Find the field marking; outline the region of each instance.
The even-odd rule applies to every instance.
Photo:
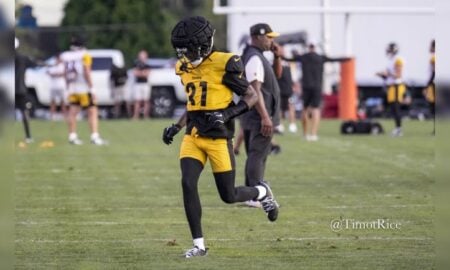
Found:
[[[417,207],[434,208],[434,205],[428,204],[399,204],[395,205],[348,205],[332,206],[328,206],[324,208],[331,209],[355,209],[374,208],[400,208]]]
[[[34,211],[100,211],[143,211],[152,210],[156,207],[122,207],[112,208],[78,207],[52,207],[46,208],[47,207],[37,208],[15,208],[15,211],[21,212]],[[314,205],[298,206],[289,206],[289,208],[294,209],[298,209],[315,207],[329,209],[354,209],[377,208],[414,208],[418,207],[429,208],[434,208],[434,205],[430,204],[396,204],[394,205],[339,205],[329,206],[325,205],[321,206]],[[202,206],[202,209],[207,209],[228,210],[232,209],[247,210],[259,210],[254,208],[242,206],[229,207],[217,206]],[[182,205],[178,206],[171,206],[157,207],[158,209],[162,208],[167,209],[182,209]]]
[[[275,239],[264,239],[250,240],[257,242],[268,242],[291,241],[295,242],[310,241],[432,241],[435,239],[431,237],[356,237],[294,237],[282,238],[283,237]],[[17,239],[13,242],[18,243],[28,243],[49,244],[53,244],[57,243],[62,244],[91,243],[125,243],[148,242],[165,242],[174,241],[174,238],[142,238],[140,239],[113,239],[109,240],[97,239],[73,240],[69,240],[33,239]],[[209,238],[208,241],[224,242],[241,241],[248,241],[244,239],[222,238]]]

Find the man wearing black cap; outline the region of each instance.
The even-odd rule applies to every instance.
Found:
[[[245,66],[245,71],[247,80],[253,87],[256,91],[259,98],[255,106],[242,116],[241,122],[244,132],[244,136],[247,158],[245,167],[246,181],[246,186],[256,186],[258,182],[264,180],[264,174],[266,161],[271,149],[271,143],[274,127],[279,125],[279,106],[280,92],[276,76],[274,70],[281,73],[281,63],[279,53],[279,47],[272,40],[280,34],[274,32],[268,24],[260,23],[250,27],[251,44],[245,48],[242,56]],[[274,66],[272,66],[264,56],[262,52],[272,50],[274,54]]]

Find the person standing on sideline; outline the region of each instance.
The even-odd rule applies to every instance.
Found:
[[[267,158],[271,151],[271,145],[274,129],[280,122],[280,91],[275,73],[280,75],[281,69],[281,60],[279,55],[280,47],[274,43],[273,39],[279,35],[279,33],[274,32],[268,24],[264,23],[259,23],[254,25],[250,28],[251,42],[244,50],[242,58],[245,66],[246,79],[255,90],[258,96],[258,101],[255,106],[241,117],[241,124],[243,129],[244,135],[245,148],[247,156],[245,167],[245,182],[246,186],[253,187],[257,185],[264,177]],[[269,50],[274,52],[274,62],[272,66],[262,53]],[[259,207],[258,201],[247,201],[246,205]]]
[[[58,106],[60,106],[62,114],[64,119],[66,118],[66,90],[65,71],[65,67],[64,63],[61,58],[61,54],[58,53],[56,56],[56,61],[54,65],[48,67],[47,72],[51,79],[50,88],[50,119],[55,121],[55,114]]]
[[[313,42],[309,42],[308,47],[308,52],[300,55],[299,54],[295,55],[291,58],[287,58],[283,57],[284,60],[289,61],[298,61],[301,63],[302,73],[301,83],[303,104],[302,119],[303,132],[307,141],[316,141],[319,139],[318,134],[321,116],[321,108],[324,70],[324,64],[328,62],[339,62],[349,60],[347,57],[333,58],[317,53],[316,48],[316,44]]]
[[[177,123],[164,129],[162,138],[165,144],[171,144],[175,135],[186,125],[186,132],[181,143],[180,154],[180,161],[184,206],[192,237],[194,246],[183,255],[187,258],[207,255],[207,250],[204,241],[201,223],[202,209],[198,192],[198,180],[207,160],[210,162],[217,189],[222,200],[227,204],[255,199],[261,202],[262,207],[270,221],[275,221],[278,216],[278,205],[274,198],[269,185],[261,180],[255,187],[235,186],[235,161],[232,146],[232,138],[234,134],[234,118],[249,110],[257,101],[257,96],[254,89],[248,84],[243,75],[244,68],[240,57],[231,53],[226,53],[213,50],[213,38],[215,31],[212,26],[205,18],[197,16],[184,19],[178,22],[172,31],[171,41],[179,60],[176,66],[176,73],[180,78],[188,95],[186,106],[186,111]],[[237,105],[233,101],[233,92],[241,97]]]
[[[68,98],[69,104],[68,122],[69,132],[69,143],[76,145],[80,145],[84,143],[79,139],[77,132],[77,116],[81,108],[82,109],[86,109],[88,113],[88,122],[91,133],[90,140],[93,145],[104,145],[107,143],[99,136],[98,125],[98,111],[96,97],[93,86],[91,74],[92,58],[85,47],[81,39],[73,37],[71,41],[70,51],[64,52],[61,57],[65,64],[66,81],[69,94]]]
[[[436,101],[435,84],[434,80],[435,78],[435,64],[436,60],[435,49],[435,40],[433,39],[430,45],[430,54],[431,54],[429,63],[430,75],[427,85],[423,92],[425,97],[429,104],[431,114],[433,118],[433,129],[432,134],[435,135],[435,99]]]
[[[30,103],[27,100],[27,89],[25,83],[25,73],[27,68],[36,66],[38,65],[28,57],[24,55],[17,51],[20,44],[19,40],[15,37],[15,47],[16,51],[15,56],[15,104],[21,113],[21,115],[25,133],[25,143],[32,143],[33,139],[31,133],[29,122],[29,107]]]
[[[121,117],[121,110],[122,104],[125,100],[124,95],[124,88],[128,78],[127,71],[124,67],[119,67],[112,63],[110,70],[110,78],[111,96],[114,101],[113,118],[117,118]]]
[[[403,78],[404,62],[403,58],[398,55],[399,49],[398,45],[393,42],[388,44],[386,49],[386,53],[388,60],[386,69],[380,72],[376,73],[376,75],[382,78],[385,82],[387,90],[387,102],[391,110],[391,113],[394,119],[395,123],[395,127],[392,132],[392,136],[398,137],[403,135],[402,128],[401,103],[402,104],[405,97],[406,91],[406,86],[404,83]]]
[[[148,59],[148,54],[146,50],[141,50],[138,55],[138,59],[136,61],[133,69],[133,73],[135,78],[135,83],[133,88],[134,110],[133,119],[139,119],[141,111],[141,106],[142,104],[143,114],[144,118],[148,118],[150,114],[150,108],[151,88],[149,84],[148,79],[150,72],[150,67],[147,63]]]
[[[281,118],[284,119],[286,118],[286,114],[287,112],[289,123],[289,127],[288,125],[289,132],[293,133],[297,133],[297,126],[295,122],[295,108],[292,99],[293,93],[293,84],[290,66],[285,62],[282,65],[282,72],[281,76],[278,80],[278,84],[280,88],[280,104]],[[284,131],[284,127],[281,122],[280,127],[282,127],[281,131]]]

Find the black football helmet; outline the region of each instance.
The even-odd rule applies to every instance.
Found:
[[[394,55],[398,53],[399,49],[398,45],[396,43],[392,42],[390,43],[389,43],[386,49],[386,53],[394,54]]]
[[[213,45],[213,37],[215,31],[209,21],[202,17],[197,16],[191,17],[179,21],[173,29],[171,35],[171,43],[176,52],[177,58],[184,62],[193,62],[201,59],[207,56],[211,53]]]

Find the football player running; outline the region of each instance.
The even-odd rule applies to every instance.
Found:
[[[163,136],[164,143],[171,144],[175,135],[186,125],[186,131],[182,141],[179,155],[182,178],[182,186],[185,211],[193,240],[193,247],[183,255],[187,258],[198,256],[204,256],[208,253],[204,241],[201,223],[202,210],[197,187],[199,178],[207,160],[209,158],[218,191],[222,200],[226,203],[233,203],[254,200],[260,201],[270,221],[276,221],[278,214],[278,205],[269,186],[263,180],[255,187],[235,186],[235,163],[232,142],[234,131],[234,118],[249,110],[257,101],[257,96],[254,89],[250,86],[243,75],[244,67],[240,57],[236,55],[213,50],[213,37],[215,31],[209,22],[203,17],[191,17],[179,21],[172,31],[171,42],[179,60],[176,66],[176,74],[180,76],[188,97],[185,112],[178,122],[164,129]],[[242,97],[236,105],[233,101],[233,92]]]

